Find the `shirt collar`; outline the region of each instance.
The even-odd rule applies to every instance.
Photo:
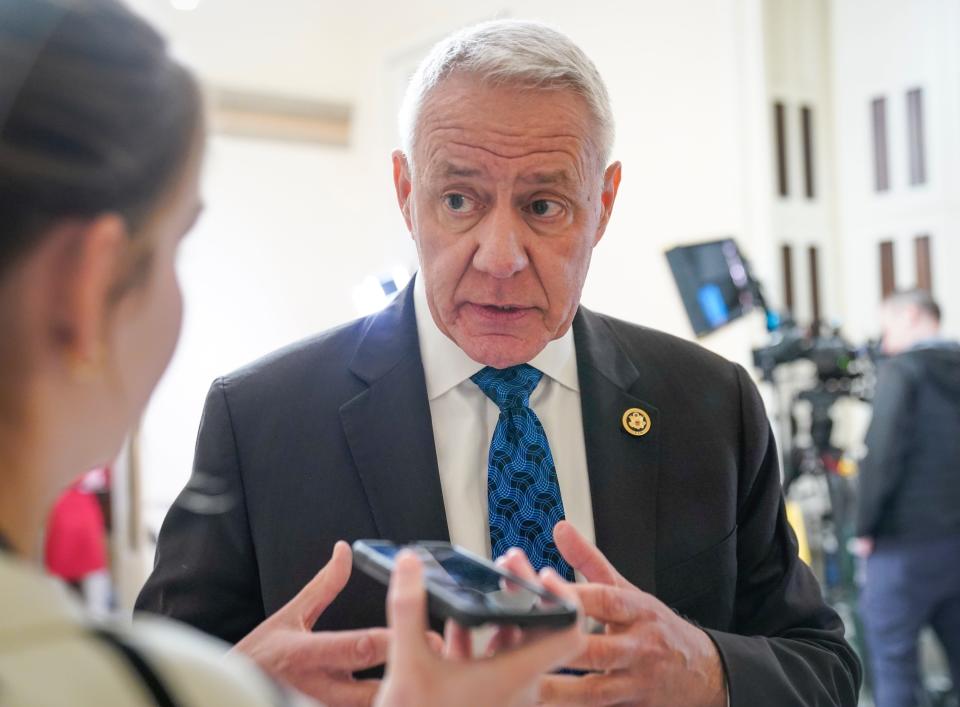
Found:
[[[438,328],[429,309],[423,277],[417,273],[414,285],[414,302],[418,336],[428,395],[430,401],[438,398],[484,368],[484,364],[474,361]],[[579,394],[579,384],[573,335],[571,327],[563,336],[552,341],[535,357],[529,363],[560,384]]]

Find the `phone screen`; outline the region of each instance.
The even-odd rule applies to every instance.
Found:
[[[450,546],[410,545],[404,547],[417,554],[424,566],[425,577],[429,583],[457,593],[460,597],[487,609],[512,613],[553,611],[567,608],[548,592],[525,584],[510,580],[507,576],[461,552]],[[379,553],[392,560],[404,546],[386,545],[377,544],[372,547]]]

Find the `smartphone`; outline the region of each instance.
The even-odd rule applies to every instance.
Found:
[[[358,540],[353,543],[354,566],[383,583],[388,585],[396,554],[403,549],[410,549],[418,555],[424,565],[424,580],[428,595],[428,605],[432,614],[442,619],[451,618],[463,626],[473,627],[485,624],[507,624],[527,628],[563,628],[575,622],[578,615],[574,606],[545,589],[522,579],[487,560],[446,542],[420,542],[403,545],[381,540]]]

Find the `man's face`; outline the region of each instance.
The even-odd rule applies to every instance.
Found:
[[[500,368],[530,361],[551,341],[566,333],[576,312],[593,248],[606,228],[620,179],[620,164],[614,163],[603,173],[597,148],[591,139],[594,124],[584,99],[572,92],[484,86],[468,75],[449,76],[430,96],[421,113],[412,166],[402,153],[394,153],[394,175],[400,206],[417,247],[431,313],[441,331],[477,362]]]
[[[901,352],[905,348],[903,343],[904,333],[908,323],[906,319],[903,307],[898,307],[892,304],[885,304],[881,309],[881,348],[886,355],[895,355]]]
[[[905,351],[923,339],[928,338],[936,331],[938,325],[927,316],[918,306],[908,303],[888,302],[881,308],[882,351],[889,355],[896,355]]]

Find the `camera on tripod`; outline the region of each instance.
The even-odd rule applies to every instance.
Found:
[[[844,338],[837,328],[826,330],[820,325],[804,330],[787,320],[781,327],[771,333],[771,343],[752,351],[754,364],[761,372],[763,380],[779,387],[774,373],[778,368],[803,360],[812,362],[815,373],[794,395],[788,406],[789,438],[785,440],[784,471],[784,488],[788,488],[797,477],[804,473],[824,473],[839,470],[843,451],[831,443],[834,423],[831,411],[840,399],[847,397],[869,402],[872,393],[874,363],[878,355],[878,347],[873,342],[857,348]],[[802,444],[799,439],[799,428],[795,414],[796,403],[801,401],[810,404],[809,444]]]
[[[838,329],[831,330],[824,334],[817,325],[815,333],[803,330],[787,319],[771,335],[770,343],[752,351],[754,365],[760,370],[765,381],[773,382],[773,372],[779,366],[801,360],[811,361],[815,365],[817,381],[834,389],[842,388],[865,374],[865,366],[862,358],[865,354],[869,358],[874,355],[872,345],[856,348],[844,338]]]

